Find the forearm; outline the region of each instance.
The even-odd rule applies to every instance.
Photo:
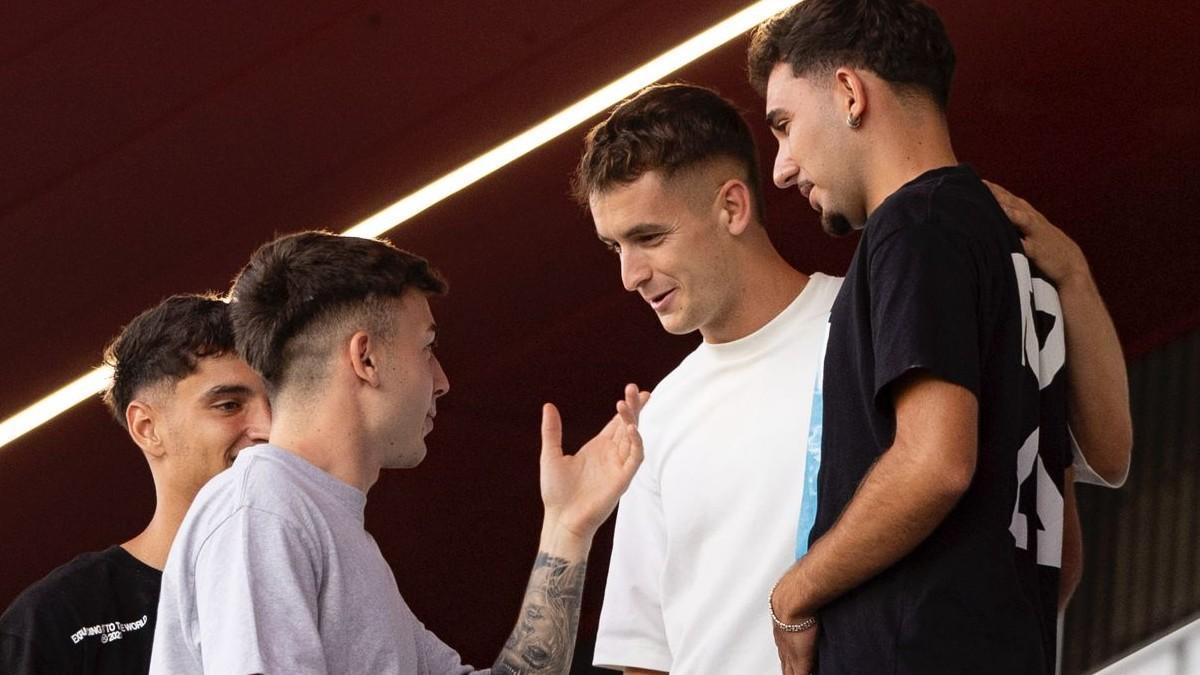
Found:
[[[948,486],[938,474],[902,448],[894,447],[882,455],[869,472],[836,524],[786,574],[775,591],[774,603],[782,621],[796,623],[816,613],[818,609],[894,564],[917,546],[941,523],[957,502],[966,487]]]
[[[530,673],[566,674],[569,670],[576,640],[587,558],[591,543],[591,538],[581,538],[548,520],[543,526],[539,549],[516,625],[493,666],[496,675],[514,675]]]
[[[1085,265],[1082,270],[1059,284],[1059,296],[1065,318],[1069,396],[1069,419],[1073,434],[1089,465],[1109,483],[1119,483],[1128,471],[1132,443],[1132,428],[1126,367],[1117,333],[1089,271]]]

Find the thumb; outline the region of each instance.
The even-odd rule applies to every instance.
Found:
[[[541,429],[542,445],[541,451],[543,460],[562,455],[561,443],[562,433],[562,424],[558,410],[551,402],[543,405]]]

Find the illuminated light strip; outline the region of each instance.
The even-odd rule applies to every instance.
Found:
[[[748,7],[673,48],[514,137],[381,210],[345,231],[345,235],[363,237],[377,237],[459,191],[471,185],[579,125],[646,86],[653,84],[747,31],[771,16],[795,4],[799,0],[763,0]]]
[[[801,0],[760,0],[682,43],[530,128],[368,217],[342,233],[349,236],[377,237],[579,125],[644,87],[654,83],[730,41],[775,14],[795,4]],[[0,423],[0,448],[49,421],[102,390],[111,376],[111,368],[103,366],[84,375],[6,420]]]
[[[112,367],[102,366],[89,372],[6,420],[0,424],[0,448],[61,414],[86,399],[95,396],[106,387],[112,375]]]

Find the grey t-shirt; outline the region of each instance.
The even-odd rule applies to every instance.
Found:
[[[445,675],[476,672],[462,664],[458,654],[422,626],[401,597],[391,571],[373,538],[364,529],[365,494],[285,450],[262,444],[242,451],[232,467],[209,482],[197,495],[173,543],[163,577],[150,673],[168,675],[195,673],[247,674],[390,673]]]

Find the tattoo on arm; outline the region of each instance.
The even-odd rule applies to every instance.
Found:
[[[541,552],[536,559],[517,623],[493,667],[495,675],[564,675],[569,671],[576,639],[586,565],[584,561],[572,562]]]

